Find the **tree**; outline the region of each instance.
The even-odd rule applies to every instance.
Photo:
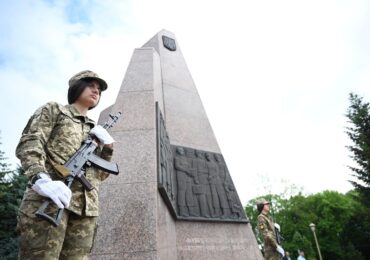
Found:
[[[13,172],[9,169],[10,165],[11,164],[6,163],[7,158],[5,156],[5,152],[4,152],[0,150],[0,175],[1,181],[3,178],[7,178],[5,177]],[[0,145],[2,144],[0,141]]]
[[[363,207],[361,201],[358,200],[358,196],[357,191],[351,191],[347,193],[347,196],[351,197],[353,201],[354,213],[349,220],[347,225],[344,227],[342,239],[349,248],[353,248],[361,253],[365,258],[351,257],[346,258],[348,259],[370,259],[370,249],[369,245],[370,237],[370,216],[368,208]],[[345,250],[347,253],[348,251],[346,248]]]
[[[358,192],[362,201],[367,208],[370,209],[370,134],[370,115],[369,110],[370,106],[369,103],[363,101],[363,99],[356,94],[350,93],[350,106],[347,111],[346,117],[349,119],[350,127],[348,127],[346,132],[353,143],[353,145],[347,147],[350,151],[352,153],[351,158],[357,163],[357,167],[349,166],[350,169],[354,172],[353,176],[357,178],[357,181],[351,181],[352,184]]]
[[[347,226],[351,218],[355,213],[355,205],[353,199],[349,196],[333,191],[324,191],[324,192],[313,195],[307,197],[306,206],[305,210],[313,213],[310,217],[310,221],[307,225],[312,222],[316,224],[316,232],[319,242],[321,251],[324,259],[348,259],[343,257],[345,254],[344,248],[348,248],[348,241],[343,240],[345,227]],[[313,235],[310,229],[307,227],[305,235],[313,241]],[[313,242],[314,249],[317,249]],[[308,231],[311,234],[307,234]]]
[[[299,231],[295,231],[294,235],[293,235],[291,243],[294,245],[299,245],[298,249],[297,247],[297,254],[298,252],[298,251],[302,251],[308,256],[312,256],[314,251],[313,248],[312,242],[306,236],[302,235],[301,235]],[[286,245],[285,249],[289,251],[288,249],[290,249]],[[291,247],[290,250],[294,252],[292,248]]]
[[[370,249],[367,243],[370,239],[370,158],[370,105],[368,102],[364,102],[362,98],[355,94],[350,93],[350,104],[346,115],[349,120],[350,127],[348,127],[346,132],[353,143],[353,145],[347,147],[351,153],[351,157],[358,166],[348,166],[354,172],[353,176],[357,178],[357,181],[350,181],[355,188],[355,192],[351,192],[349,195],[353,197],[357,204],[356,209],[357,214],[352,217],[346,230],[346,236],[350,238],[350,241],[356,249],[360,251],[367,259],[370,259]]]
[[[27,182],[27,177],[23,174],[23,170],[19,167],[16,171],[9,169],[10,165],[6,161],[5,152],[0,151],[0,212],[1,219],[0,224],[0,259],[16,259],[18,252],[18,244],[16,231],[17,217],[17,213]]]

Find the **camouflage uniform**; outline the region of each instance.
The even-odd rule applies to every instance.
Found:
[[[262,213],[257,217],[259,231],[260,231],[263,237],[264,241],[264,258],[267,260],[279,260],[283,258],[281,256],[276,249],[278,245],[276,238],[275,230],[273,220],[272,222],[271,218],[263,213]]]
[[[35,212],[46,198],[38,194],[30,188],[26,189],[19,211],[18,224],[18,231],[20,235],[20,259],[87,259],[87,254],[91,251],[98,213],[98,193],[100,182],[107,178],[108,174],[91,166],[86,171],[86,177],[95,188],[88,193],[79,182],[75,181],[71,186],[72,197],[69,209],[65,210],[61,224],[57,228],[51,225],[35,216]],[[54,181],[63,179],[54,168],[63,164],[77,151],[95,123],[87,117],[80,114],[74,106],[70,105],[64,106],[51,102],[38,109],[30,119],[22,134],[21,138],[16,150],[16,155],[20,160],[26,175],[31,177],[39,172],[47,172]],[[110,161],[112,156],[113,149],[105,147],[102,149],[98,148],[97,153],[101,158]],[[52,202],[46,214],[55,214],[57,208]]]

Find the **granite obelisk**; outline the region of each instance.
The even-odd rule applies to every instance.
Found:
[[[100,211],[99,224],[91,258],[98,259],[262,259],[256,240],[241,205],[231,178],[196,88],[174,34],[168,31],[162,30],[140,48],[135,49],[126,73],[115,104],[103,111],[99,120],[104,121],[109,113],[123,112],[123,117],[110,132],[116,141],[113,160],[119,164],[120,175],[110,177],[102,186],[100,192]]]

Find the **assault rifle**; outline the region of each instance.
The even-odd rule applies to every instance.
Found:
[[[64,165],[60,165],[56,167],[59,172],[65,177],[64,182],[68,188],[70,188],[74,180],[79,181],[87,191],[91,191],[94,188],[88,180],[86,179],[85,174],[86,168],[92,166],[92,165],[106,172],[113,174],[118,175],[119,172],[117,164],[109,162],[97,156],[94,152],[98,146],[98,144],[94,138],[94,136],[89,135],[82,145],[72,156]],[[45,213],[45,209],[49,206],[51,200],[46,200],[35,213],[37,216],[47,221],[56,227],[60,224],[61,220],[64,210],[64,208],[59,208],[54,218]],[[103,125],[103,129],[107,129],[111,128],[121,115],[121,112],[118,112],[116,116],[109,114],[110,120]]]

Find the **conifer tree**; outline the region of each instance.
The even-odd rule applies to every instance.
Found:
[[[1,218],[0,225],[0,259],[17,259],[18,249],[18,244],[16,230],[17,218],[17,214],[24,191],[26,187],[27,177],[23,173],[21,166],[15,171],[10,169],[11,165],[6,162],[5,152],[0,150],[0,214]]]
[[[351,153],[351,158],[356,162],[357,166],[348,166],[355,173],[352,175],[358,179],[355,181],[350,181],[360,195],[364,204],[370,210],[370,200],[369,202],[370,194],[370,114],[369,112],[370,106],[368,102],[364,102],[362,98],[355,94],[350,93],[350,104],[346,115],[351,125],[348,127],[346,132],[354,144],[347,146]]]

